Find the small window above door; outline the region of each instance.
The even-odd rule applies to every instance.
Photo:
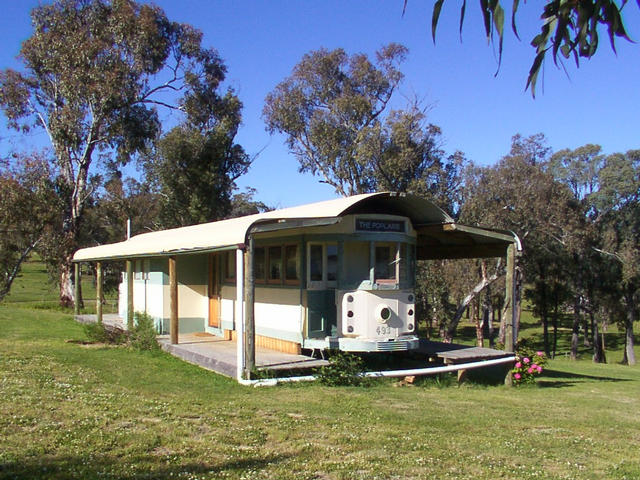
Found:
[[[323,289],[336,288],[338,277],[338,267],[339,263],[338,252],[338,247],[336,243],[320,243],[312,242],[307,245],[307,288],[319,290]]]

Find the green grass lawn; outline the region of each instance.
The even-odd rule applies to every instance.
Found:
[[[139,352],[122,347],[82,345],[86,333],[68,313],[26,307],[15,300],[20,291],[12,293],[13,302],[0,306],[0,479],[138,479],[161,478],[206,479],[449,479],[640,479],[640,368],[616,364],[594,365],[587,358],[573,363],[562,356],[550,362],[535,386],[512,388],[467,383],[460,386],[446,379],[426,380],[413,387],[397,387],[394,380],[380,381],[369,387],[328,387],[310,383],[263,388],[242,387],[234,381],[183,362],[161,352]],[[534,336],[535,325],[528,325],[527,332]]]

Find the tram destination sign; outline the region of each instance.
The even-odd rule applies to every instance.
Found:
[[[405,231],[405,222],[401,220],[365,219],[357,218],[355,227],[356,231],[375,232],[404,233]]]

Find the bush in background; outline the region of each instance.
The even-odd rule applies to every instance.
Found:
[[[367,384],[369,379],[363,376],[365,369],[364,361],[358,356],[344,352],[337,351],[331,355],[330,364],[319,368],[316,375],[319,382],[328,386],[355,386]]]
[[[88,323],[83,326],[86,335],[89,341],[95,343],[121,344],[126,341],[127,334],[123,330],[100,323]]]
[[[156,350],[160,348],[156,338],[157,332],[153,318],[148,313],[135,312],[134,317],[135,325],[129,334],[129,344],[134,348],[138,350]]]

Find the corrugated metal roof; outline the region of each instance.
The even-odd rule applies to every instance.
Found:
[[[234,247],[245,242],[247,233],[252,226],[262,223],[277,222],[278,220],[334,218],[349,214],[364,213],[396,214],[409,217],[414,224],[452,223],[453,219],[445,212],[431,202],[416,196],[386,192],[358,195],[288,208],[242,217],[197,225],[141,234],[122,242],[80,249],[74,254],[74,261],[83,261],[141,257],[142,256],[159,256],[177,253],[203,251]]]

